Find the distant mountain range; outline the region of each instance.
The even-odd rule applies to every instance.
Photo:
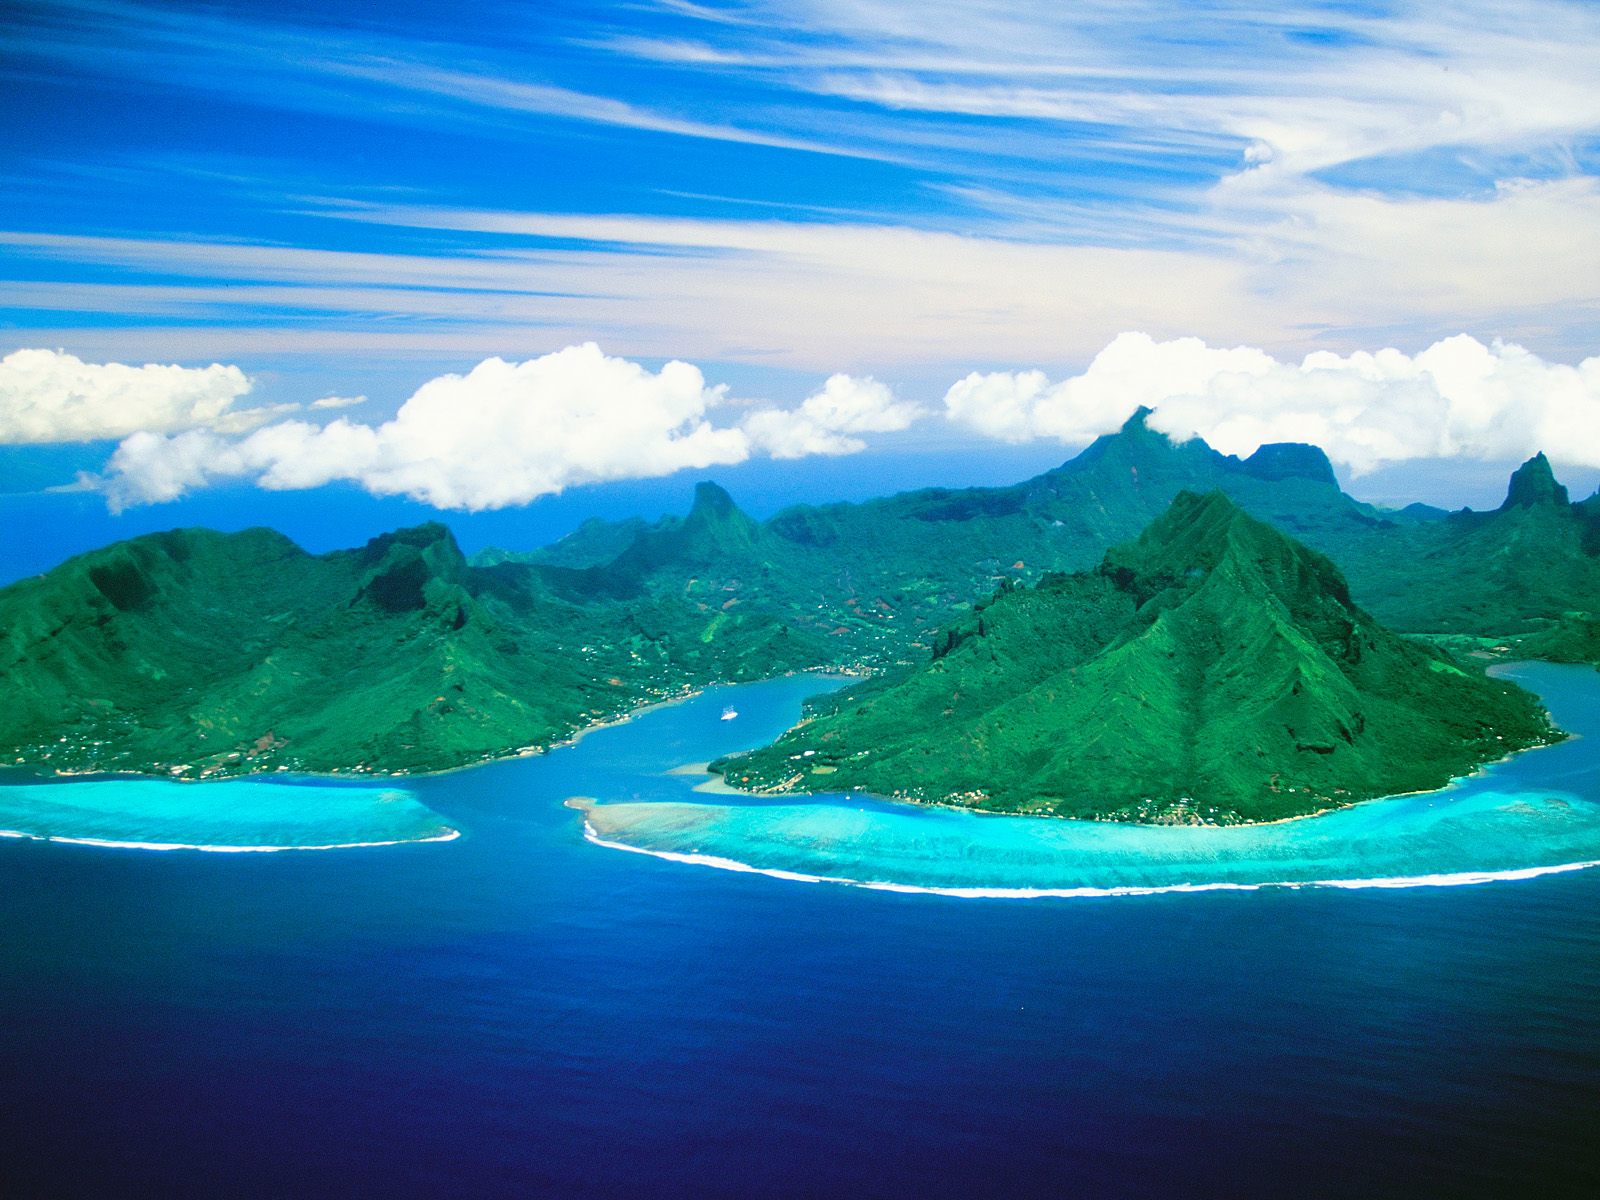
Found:
[[[554,545],[529,552],[488,551],[468,563],[440,525],[401,531],[356,550],[313,557],[265,529],[230,535],[191,529],[120,542],[0,591],[0,660],[11,701],[0,714],[0,756],[48,768],[160,771],[190,776],[282,769],[391,772],[447,768],[550,744],[587,725],[693,686],[811,667],[907,671],[926,663],[944,637],[1002,585],[1037,583],[1049,573],[1090,569],[1164,513],[1181,492],[1220,492],[1239,508],[1337,561],[1359,606],[1398,631],[1455,636],[1467,648],[1516,640],[1553,657],[1594,661],[1598,638],[1589,606],[1600,578],[1600,499],[1571,504],[1541,455],[1516,472],[1505,505],[1491,513],[1377,509],[1343,494],[1322,451],[1294,444],[1265,446],[1245,460],[1220,454],[1198,440],[1179,444],[1150,429],[1143,411],[1062,466],[1012,487],[922,490],[858,504],[793,507],[762,523],[746,516],[717,484],[700,484],[690,513],[652,523],[590,521]]]
[[[1246,459],[1220,454],[1198,439],[1178,444],[1150,429],[1142,409],[1117,433],[1103,437],[1059,468],[1010,487],[922,490],[856,504],[793,507],[760,524],[751,520],[714,484],[701,484],[690,518],[647,524],[591,522],[550,547],[521,555],[492,550],[479,559],[585,570],[591,587],[654,589],[694,577],[753,594],[830,632],[842,626],[869,653],[929,640],[951,613],[1006,579],[1036,579],[1046,571],[1090,569],[1108,547],[1134,537],[1184,492],[1221,491],[1247,512],[1333,558],[1343,568],[1359,601],[1388,625],[1407,632],[1500,635],[1533,633],[1588,605],[1600,586],[1600,495],[1572,505],[1541,454],[1514,473],[1504,505],[1492,513],[1448,512],[1423,505],[1381,510],[1344,494],[1323,451],[1301,444],[1268,444]]]
[[[735,785],[765,792],[863,790],[905,798],[1011,812],[1172,822],[1271,820],[1319,811],[1379,795],[1435,788],[1481,764],[1553,736],[1532,696],[1459,665],[1448,654],[1390,632],[1351,602],[1346,582],[1331,561],[1244,513],[1218,491],[1202,497],[1185,491],[1137,540],[1112,550],[1095,571],[1048,577],[1036,587],[1007,586],[942,638],[930,659],[910,672],[881,677],[819,701],[810,719],[766,749],[715,765]]]

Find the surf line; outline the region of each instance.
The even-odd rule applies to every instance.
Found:
[[[271,853],[287,851],[317,851],[368,848],[453,841],[461,836],[460,830],[448,829],[439,834],[426,837],[316,845],[238,845],[146,842],[29,833],[24,831],[0,830],[0,838],[6,838],[107,848],[170,852],[183,850],[216,853]]]
[[[585,840],[600,847],[644,855],[668,861],[740,873],[757,874],[791,882],[843,885],[870,890],[976,899],[1096,898],[1229,891],[1246,892],[1277,888],[1289,889],[1328,888],[1347,890],[1466,886],[1524,880],[1600,867],[1600,860],[1491,871],[1477,871],[1388,877],[1239,883],[1224,881],[1143,886],[1050,888],[1010,888],[921,885],[810,874],[758,866],[708,854],[654,850],[602,838],[586,818],[583,823]]]

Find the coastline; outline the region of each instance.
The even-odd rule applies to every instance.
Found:
[[[214,773],[195,776],[173,774],[174,768],[189,765],[157,762],[143,766],[112,769],[90,768],[49,768],[33,762],[0,762],[0,781],[6,771],[30,772],[41,781],[64,780],[82,777],[102,777],[106,779],[157,780],[181,784],[197,784],[271,778],[275,776],[354,783],[437,777],[547,753],[575,745],[591,733],[627,723],[651,711],[684,703],[715,687],[736,687],[811,674],[856,679],[857,673],[846,668],[826,665],[780,672],[754,680],[716,680],[684,685],[681,691],[647,701],[577,726],[554,741],[507,748],[482,758],[446,766],[386,771],[351,768],[319,770],[293,768],[283,765],[234,773]]]
[[[1172,822],[1128,820],[1111,817],[1074,816],[1050,812],[999,811],[942,799],[929,799],[881,794],[864,788],[844,788],[879,803],[962,812],[984,817],[1008,819],[1023,818],[1149,828],[1202,828],[1221,829],[1266,827],[1308,820],[1382,801],[1454,790],[1464,782],[1484,775],[1492,768],[1533,751],[1549,748],[1583,736],[1561,726],[1545,705],[1544,711],[1555,738],[1512,749],[1494,759],[1482,760],[1463,774],[1453,775],[1437,786],[1377,794],[1293,815],[1262,820]],[[760,792],[728,784],[724,773],[704,770],[707,779],[692,790],[715,795],[800,798],[830,793],[802,790]],[[1495,662],[1486,672],[1496,676],[1521,666],[1546,663],[1538,658]],[[671,774],[689,774],[691,767],[710,767],[705,764],[688,763],[674,769]]]
[[[0,782],[8,771],[24,772],[43,782],[68,780],[78,777],[102,777],[108,780],[154,780],[182,784],[268,780],[278,776],[351,785],[444,776],[575,746],[592,733],[623,725],[649,713],[688,702],[717,687],[735,687],[810,674],[834,675],[846,680],[857,677],[856,673],[837,667],[821,666],[781,672],[758,680],[739,681],[717,680],[685,686],[681,693],[655,699],[583,725],[557,741],[533,747],[517,747],[481,760],[444,767],[386,772],[349,770],[309,771],[282,767],[227,775],[209,775],[198,778],[172,775],[170,765],[155,764],[150,770],[105,771],[71,768],[47,771],[28,763],[0,764]],[[1302,813],[1262,820],[1169,822],[1031,812],[997,811],[955,802],[883,794],[858,788],[849,789],[880,803],[963,812],[983,817],[1039,819],[1152,828],[1254,828],[1300,822],[1382,800],[1446,791],[1520,755],[1581,736],[1563,728],[1551,717],[1551,727],[1560,737],[1512,750],[1493,760],[1482,761],[1465,774],[1453,776],[1437,787],[1379,794]],[[723,773],[709,771],[709,762],[692,762],[673,767],[667,774],[705,776],[692,790],[709,795],[800,798],[824,793],[798,790],[759,792],[730,785]],[[1493,663],[1488,672],[1496,675],[1526,664],[1539,664],[1545,660],[1525,659]],[[1,832],[0,836],[32,836]]]
[[[1450,791],[1467,781],[1486,774],[1489,769],[1531,752],[1552,747],[1580,735],[1568,734],[1563,738],[1529,745],[1509,752],[1494,760],[1485,760],[1464,774],[1452,776],[1438,787],[1412,789],[1408,791],[1378,794],[1293,815],[1260,820],[1171,822],[1128,820],[1112,817],[1079,816],[1048,812],[999,811],[942,800],[927,800],[904,796],[885,795],[862,788],[846,789],[879,803],[966,813],[980,818],[1041,820],[1125,826],[1134,828],[1253,829],[1305,821],[1383,801]],[[786,797],[798,799],[829,793],[800,790],[759,792],[739,788],[728,783],[720,773],[707,772],[708,779],[692,790],[708,794],[759,797]],[[680,769],[671,773],[689,773]]]

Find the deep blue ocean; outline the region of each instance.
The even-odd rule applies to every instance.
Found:
[[[712,691],[542,756],[407,783],[462,836],[450,842],[271,854],[160,852],[0,840],[0,1190],[11,1196],[393,1197],[1596,1196],[1600,1187],[1600,869],[1474,886],[1357,890],[1310,888],[1053,899],[969,899],[794,882],[621,852],[585,841],[581,816],[561,802],[576,793],[619,802],[681,797],[688,784],[668,768],[767,740],[792,721],[814,678]]]

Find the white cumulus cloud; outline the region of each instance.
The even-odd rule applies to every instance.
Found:
[[[1083,373],[1054,384],[1038,371],[972,374],[952,385],[945,398],[947,418],[991,437],[1014,442],[1050,437],[1072,445],[1117,428],[1141,404],[1156,409],[1151,426],[1179,438],[1199,436],[1224,453],[1247,454],[1266,442],[1312,442],[1358,474],[1408,459],[1463,457],[1493,461],[1520,460],[1542,450],[1559,461],[1600,467],[1600,356],[1573,366],[1548,362],[1517,345],[1497,341],[1488,346],[1467,334],[1446,338],[1411,356],[1393,348],[1347,355],[1313,352],[1296,365],[1252,347],[1214,348],[1193,337],[1160,342],[1142,333],[1123,333],[1102,350]]]
[[[88,363],[66,352],[43,349],[21,349],[0,358],[0,444],[35,444],[120,439],[138,431],[170,432],[205,427],[240,431],[264,419],[263,410],[236,410],[232,404],[251,390],[251,382],[238,367],[215,364],[202,368],[151,364],[140,366]]]
[[[654,371],[585,343],[517,364],[491,357],[465,374],[448,374],[426,382],[389,421],[371,426],[340,417],[325,425],[287,419],[236,439],[201,431],[167,435],[144,431],[127,438],[112,456],[104,486],[113,507],[174,499],[190,490],[227,479],[247,479],[269,489],[310,488],[337,481],[350,481],[377,495],[406,495],[440,508],[482,510],[515,505],[580,484],[667,475],[682,469],[739,463],[758,450],[779,457],[853,452],[865,446],[854,434],[902,429],[918,414],[877,382],[837,375],[793,412],[760,408],[740,422],[717,423],[714,411],[730,406],[723,386],[709,386],[698,367],[675,360]]]
[[[742,425],[754,444],[775,458],[790,459],[814,454],[837,455],[859,452],[867,444],[854,434],[903,431],[925,414],[915,403],[897,400],[889,387],[869,377],[857,378],[843,373],[830,376],[822,390],[807,398],[796,410],[761,409],[748,416]]]

